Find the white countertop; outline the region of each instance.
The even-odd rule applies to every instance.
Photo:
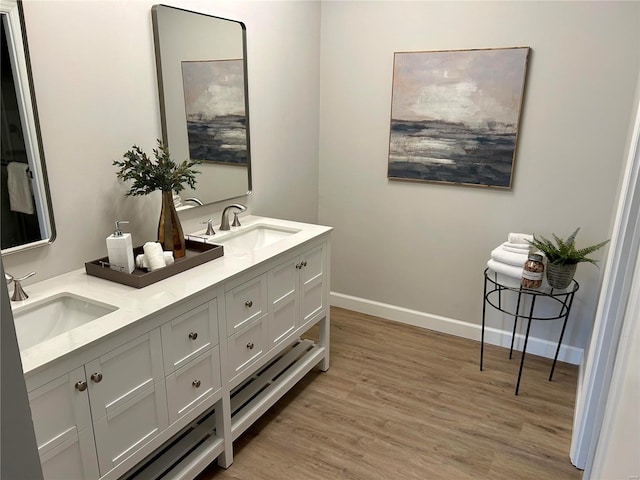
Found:
[[[20,302],[11,302],[14,311],[60,293],[70,293],[117,307],[116,311],[22,351],[21,356],[24,374],[29,373],[77,349],[88,345],[151,315],[156,314],[180,301],[184,300],[249,269],[331,231],[331,227],[256,216],[241,217],[242,225],[229,232],[217,232],[208,242],[215,243],[223,240],[225,236],[258,224],[301,230],[263,248],[241,254],[225,251],[224,256],[140,289],[113,282],[86,274],[83,268],[37,283],[24,285],[30,299]],[[89,262],[94,259],[82,259]]]

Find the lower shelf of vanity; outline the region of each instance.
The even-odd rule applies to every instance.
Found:
[[[282,352],[266,365],[233,390],[230,395],[231,411],[231,439],[236,440],[241,434],[323,359],[326,349],[310,340],[298,340]],[[158,453],[142,462],[129,475],[124,477],[128,480],[152,480],[164,478],[179,479],[193,478],[195,473],[199,472],[218,457],[224,450],[223,439],[216,435],[215,409],[211,408],[172,439]]]
[[[324,358],[325,348],[309,340],[299,340],[287,349],[231,392],[231,407],[232,439],[235,440],[254,422]]]

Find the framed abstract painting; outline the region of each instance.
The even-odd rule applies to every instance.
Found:
[[[246,166],[248,162],[246,121],[244,67],[242,59],[233,60],[193,61],[182,61],[182,70],[189,153],[190,158],[212,162]]]
[[[394,59],[388,169],[388,178],[394,180],[421,181],[511,189],[529,51],[529,47],[413,52],[395,52]]]

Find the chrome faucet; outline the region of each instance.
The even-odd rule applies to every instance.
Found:
[[[191,202],[199,206],[203,206],[204,204],[201,200],[196,197],[191,197],[186,199],[185,198],[184,202]]]
[[[20,278],[16,278],[13,276],[5,272],[5,279],[8,286],[12,281],[14,284],[14,291],[11,297],[11,301],[22,301],[28,299],[28,294],[24,290],[21,284],[21,282],[31,277],[37,273],[34,271]]]
[[[220,226],[220,231],[226,231],[230,230],[229,220],[228,216],[229,210],[234,209],[238,210],[237,212],[233,212],[235,217],[231,226],[237,227],[241,226],[240,222],[238,218],[238,214],[247,210],[247,207],[241,204],[233,204],[226,207],[223,211]]]

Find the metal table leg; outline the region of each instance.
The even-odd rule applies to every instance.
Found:
[[[527,328],[522,353],[518,376],[517,383],[515,391],[515,395],[518,395],[519,388],[523,367],[526,351],[530,330],[533,315],[536,297],[532,296],[531,305],[529,315]]]
[[[550,375],[548,380],[551,381],[552,379],[560,349],[563,337],[567,323],[569,314],[573,300],[574,296],[575,295],[571,294],[569,299],[569,295],[565,296],[565,300],[562,305],[560,313],[565,312],[563,325],[558,343],[551,370]],[[568,298],[569,300],[569,305],[566,304]]]
[[[480,371],[484,370],[483,369],[483,358],[484,342],[485,326],[485,322],[487,294],[487,278],[485,274],[484,282],[483,303],[482,319],[481,340],[480,363]]]
[[[509,359],[512,359],[512,356],[515,336],[518,319],[519,315],[521,298],[522,293],[520,290],[518,294],[517,304],[514,317],[514,324],[512,336],[511,346],[509,355]]]

